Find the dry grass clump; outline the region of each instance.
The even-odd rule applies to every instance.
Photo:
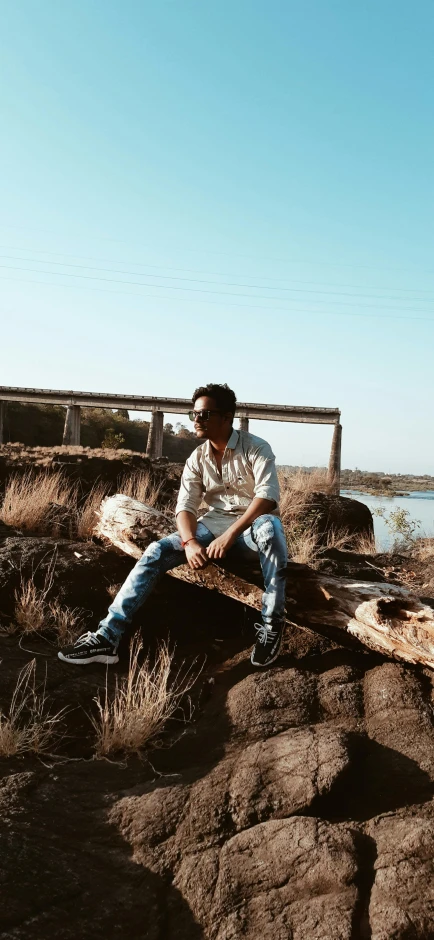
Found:
[[[149,470],[144,470],[133,473],[124,475],[120,481],[118,492],[137,500],[151,507],[157,507],[162,502],[162,483],[157,483]]]
[[[47,609],[46,596],[44,590],[38,589],[32,579],[25,580],[21,578],[21,583],[20,588],[15,591],[15,598],[14,621],[9,632],[18,632],[24,634],[32,632],[41,632],[46,625],[47,613]]]
[[[92,488],[89,494],[77,511],[77,535],[79,538],[86,539],[92,536],[97,520],[97,512],[99,511],[102,501],[108,496],[109,490],[109,485],[98,481]]]
[[[28,472],[23,475],[13,474],[6,485],[4,497],[0,512],[0,518],[5,524],[23,531],[35,532],[40,534],[48,532],[57,532],[63,525],[53,512],[53,507],[65,507],[65,510],[74,510],[76,503],[76,491],[60,472],[35,474]]]
[[[79,635],[83,632],[83,611],[79,608],[72,609],[67,607],[62,607],[57,600],[49,603],[48,608],[48,629],[52,632],[54,632],[61,643],[68,644],[74,642]]]
[[[319,539],[314,527],[303,529],[299,527],[292,528],[286,528],[286,534],[288,549],[288,553],[291,560],[299,564],[305,564],[314,567],[318,560],[319,552]]]
[[[285,528],[288,547],[288,551],[292,561],[314,567],[318,564],[320,558],[327,550],[334,549],[354,552],[365,555],[375,555],[377,551],[375,538],[364,535],[355,535],[344,529],[336,529],[332,528],[326,533],[325,541],[322,545],[314,523],[307,523],[305,527],[298,525]]]
[[[300,469],[294,472],[279,471],[279,479],[281,491],[280,512],[287,540],[289,554],[293,561],[315,567],[320,557],[326,550],[335,549],[353,551],[362,554],[376,554],[375,538],[366,536],[358,536],[346,529],[331,528],[326,534],[325,539],[319,536],[314,510],[310,511],[311,499],[312,494],[320,492],[331,495],[333,487],[328,478],[327,471],[319,469],[310,472]]]
[[[198,677],[199,671],[193,671],[192,666],[182,673],[182,667],[172,676],[173,654],[164,643],[158,648],[155,660],[152,664],[147,656],[141,665],[139,661],[143,643],[137,635],[132,640],[130,646],[130,658],[128,675],[120,680],[116,679],[116,686],[113,699],[109,700],[107,686],[103,700],[100,695],[95,698],[98,710],[98,717],[91,719],[96,732],[96,757],[102,757],[115,752],[139,753],[143,747],[160,733],[169,719],[173,717]]]
[[[327,477],[327,471],[320,469],[308,472],[300,468],[293,472],[279,470],[278,474],[281,494],[280,499],[280,513],[283,525],[293,524],[306,510],[310,502],[311,495],[316,492],[331,493],[332,487]]]
[[[434,538],[426,537],[421,537],[415,540],[412,555],[419,561],[423,561],[432,560],[434,557]]]
[[[359,534],[352,537],[352,550],[358,554],[367,555],[374,555],[378,553],[378,549],[374,535],[370,536],[366,534]]]
[[[297,563],[314,566],[318,558],[319,546],[319,538],[314,517],[309,520],[308,509],[312,493],[327,491],[327,485],[326,471],[319,470],[309,473],[301,469],[294,472],[278,471],[281,495],[280,502],[280,514],[287,540],[289,556]]]
[[[21,578],[20,586],[15,592],[15,605],[13,618],[9,624],[1,628],[0,633],[11,635],[16,634],[25,635],[33,633],[54,633],[59,640],[64,643],[72,643],[83,628],[83,613],[79,608],[71,609],[67,607],[62,607],[58,600],[48,601],[47,597],[52,585],[53,567],[50,566],[42,588],[37,588],[33,578],[27,579]]]
[[[60,725],[65,709],[51,715],[47,708],[47,699],[45,682],[39,692],[36,682],[36,661],[32,660],[19,673],[9,708],[6,713],[0,710],[0,757],[9,757],[27,752],[34,752],[40,755],[51,750],[60,739]]]

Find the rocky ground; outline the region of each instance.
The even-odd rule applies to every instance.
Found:
[[[8,707],[19,669],[35,656],[39,677],[45,677],[54,709],[71,706],[57,758],[28,756],[0,759],[0,878],[0,938],[21,939],[129,938],[140,940],[357,940],[426,940],[434,935],[434,762],[433,683],[430,671],[393,663],[371,653],[346,649],[306,631],[292,630],[277,665],[264,672],[253,671],[248,658],[255,616],[235,602],[167,577],[136,623],[153,644],[169,634],[180,658],[198,658],[203,667],[194,695],[195,712],[190,723],[174,722],[163,740],[143,757],[115,762],[93,759],[94,735],[89,718],[97,691],[106,685],[104,666],[77,668],[60,663],[49,638],[0,636],[0,706]],[[132,562],[95,544],[25,537],[3,530],[0,546],[0,617],[7,624],[13,608],[13,592],[21,577],[32,572],[41,580],[56,550],[55,591],[64,604],[83,608],[92,626],[106,608],[112,586],[122,581]],[[332,550],[321,563],[330,573],[376,579],[405,579],[426,595],[433,576],[426,565],[395,556],[366,558]],[[128,666],[126,648],[120,663],[109,672],[109,691]]]

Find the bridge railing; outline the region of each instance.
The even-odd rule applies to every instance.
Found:
[[[66,406],[66,413],[63,437],[63,445],[80,445],[81,407],[95,407],[111,409],[121,408],[131,411],[143,411],[151,413],[151,418],[146,452],[149,457],[156,458],[162,456],[164,413],[187,413],[191,408],[191,399],[179,398],[170,398],[75,391],[0,386],[0,444],[3,444],[5,404],[11,401],[29,403],[55,404]],[[285,422],[334,425],[334,430],[328,471],[329,481],[335,491],[339,493],[341,461],[341,448],[342,428],[340,422],[341,411],[336,408],[319,408],[315,407],[242,402],[238,402],[236,412],[240,428],[248,431],[250,419]]]

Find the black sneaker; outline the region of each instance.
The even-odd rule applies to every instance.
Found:
[[[89,664],[94,662],[106,664],[113,664],[118,662],[119,658],[117,654],[117,643],[107,640],[103,635],[91,632],[87,632],[78,638],[73,645],[65,647],[63,650],[58,652],[58,658],[66,662],[74,664]]]
[[[251,654],[251,661],[254,666],[261,667],[265,667],[269,665],[278,657],[280,649],[284,628],[284,623],[272,629],[260,624],[255,624],[254,626],[257,634],[255,646]]]

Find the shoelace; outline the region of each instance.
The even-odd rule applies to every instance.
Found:
[[[89,631],[79,637],[75,642],[75,646],[81,645],[82,643],[86,643],[89,645],[98,645],[99,641],[98,637],[94,632]]]
[[[277,635],[277,631],[269,630],[266,626],[258,624],[253,624],[257,635],[256,642],[266,645],[267,641],[274,640]]]

